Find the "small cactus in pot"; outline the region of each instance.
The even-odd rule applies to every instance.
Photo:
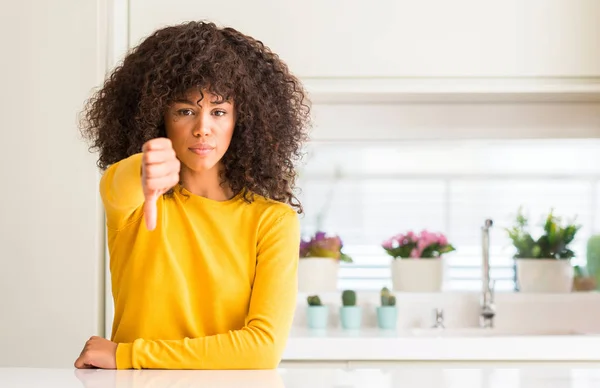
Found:
[[[342,294],[342,302],[343,306],[349,307],[350,306],[356,306],[356,292],[352,290],[344,290]]]
[[[382,329],[387,329],[387,330],[396,328],[397,318],[396,300],[395,296],[391,294],[390,290],[386,287],[383,287],[380,293],[381,299],[381,306],[377,307],[377,316],[378,326]]]
[[[328,307],[323,305],[321,300],[318,295],[312,295],[307,297],[308,308],[307,309],[307,324],[309,328],[314,329],[326,329],[328,322],[328,318],[329,312]]]
[[[317,295],[312,295],[314,296],[309,296],[307,297],[307,301],[309,306],[323,306],[319,296]]]
[[[396,300],[395,296],[391,294],[390,290],[387,287],[383,287],[380,293],[381,295],[381,306],[395,306],[396,302]]]
[[[344,329],[356,329],[360,328],[362,319],[362,310],[360,306],[357,306],[357,298],[355,290],[344,290],[341,297],[342,301],[342,306],[340,309],[340,316],[341,324]]]

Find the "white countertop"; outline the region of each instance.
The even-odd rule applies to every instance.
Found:
[[[565,364],[529,365],[525,363],[506,366],[482,366],[478,364],[449,367],[441,363],[423,364],[389,368],[347,369],[329,368],[314,368],[308,369],[298,368],[261,371],[191,371],[137,370],[120,371],[108,370],[39,369],[21,368],[0,368],[0,387],[13,388],[157,388],[165,387],[176,388],[197,387],[226,388],[332,388],[336,387],[355,388],[393,388],[397,387],[410,388],[515,388],[588,388],[600,386],[600,369],[593,366],[570,366]]]
[[[304,329],[294,329],[289,337],[283,360],[290,361],[413,361],[600,361],[600,335],[554,332],[546,332],[534,333],[491,330],[474,328],[472,329],[448,329],[438,332],[428,329],[421,331],[408,332],[394,331],[389,332],[373,329],[354,331],[347,331],[339,329],[330,329],[326,331],[319,331]]]
[[[498,292],[495,296],[496,312],[493,331],[480,329],[480,292],[396,293],[398,314],[396,332],[388,333],[377,328],[376,308],[380,305],[380,292],[364,292],[357,294],[358,304],[362,306],[362,317],[361,330],[355,333],[344,331],[341,327],[339,312],[341,301],[340,292],[320,293],[323,304],[329,307],[328,327],[324,333],[310,332],[307,328],[307,294],[299,294],[293,327],[283,357],[285,361],[327,360],[332,361],[407,360],[466,360],[574,361],[600,361],[600,292],[541,293]],[[444,324],[448,329],[440,335],[433,333],[412,333],[416,330],[430,331],[435,322],[434,310],[443,309]]]

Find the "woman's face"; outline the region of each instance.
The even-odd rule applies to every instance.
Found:
[[[233,101],[226,101],[215,95],[205,91],[191,90],[184,98],[174,101],[166,112],[164,118],[166,133],[172,144],[178,158],[184,167],[194,172],[201,172],[210,170],[216,167],[229,147],[234,130],[236,119]]]

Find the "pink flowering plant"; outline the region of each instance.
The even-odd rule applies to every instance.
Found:
[[[350,263],[353,261],[351,257],[342,252],[343,244],[341,238],[336,235],[328,235],[324,232],[319,231],[309,238],[308,240],[302,239],[300,245],[300,258],[321,257],[330,258]]]
[[[448,243],[447,237],[440,233],[434,233],[424,230],[417,235],[412,231],[394,236],[383,242],[382,246],[388,254],[394,258],[436,258],[441,256],[446,253],[456,250],[452,245]]]

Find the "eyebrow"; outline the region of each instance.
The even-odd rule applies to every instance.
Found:
[[[197,106],[201,100],[199,100],[195,103],[191,100],[187,98],[178,98],[173,100],[173,103],[183,103],[194,106]],[[211,104],[216,105],[220,105],[226,103],[231,105],[231,102],[227,100],[221,99],[217,100],[215,100],[211,101]]]

